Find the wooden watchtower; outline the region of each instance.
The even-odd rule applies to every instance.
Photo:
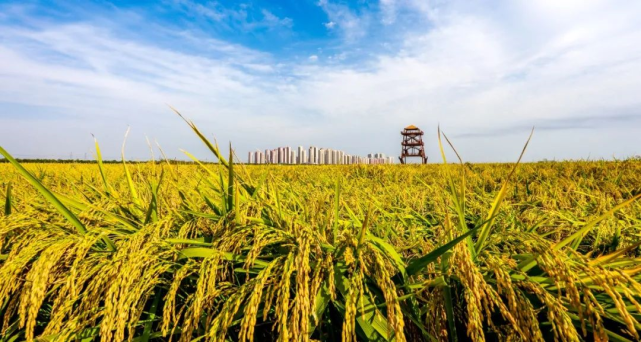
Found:
[[[411,157],[421,157],[422,164],[426,164],[428,159],[425,154],[424,145],[422,138],[424,132],[414,125],[411,125],[404,128],[404,129],[401,133],[403,140],[401,144],[402,150],[401,155],[399,158],[401,163],[404,164],[406,163],[406,158]]]

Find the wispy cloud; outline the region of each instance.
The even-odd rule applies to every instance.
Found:
[[[364,37],[367,33],[370,20],[368,13],[359,14],[354,12],[348,5],[332,2],[329,0],[321,0],[317,3],[327,15],[329,21],[323,24],[329,30],[339,29],[341,33],[346,41],[351,42]]]
[[[190,0],[174,0],[177,6],[193,16],[205,18],[222,26],[228,29],[238,29],[248,32],[261,29],[291,28],[293,23],[292,19],[285,17],[281,18],[265,8],[257,9],[250,4],[240,3],[236,8],[225,6],[217,2],[211,2],[201,3]]]
[[[380,21],[384,24],[388,25],[393,23],[396,21],[397,11],[397,0],[381,0],[380,3],[382,20]]]
[[[599,129],[608,128],[616,129],[624,125],[641,125],[641,110],[637,108],[627,109],[621,109],[613,111],[609,110],[598,111],[598,115],[567,118],[551,119],[531,119],[527,122],[513,125],[515,126],[502,127],[476,132],[470,132],[453,135],[457,138],[503,137],[512,135],[522,135],[534,128],[536,132],[543,131],[559,131],[588,130],[598,134]],[[610,114],[606,113],[613,112]]]

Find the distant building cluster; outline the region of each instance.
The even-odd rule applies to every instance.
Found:
[[[267,149],[263,151],[248,152],[248,164],[322,164],[326,165],[333,164],[341,164],[345,165],[352,164],[394,164],[395,159],[392,157],[388,157],[381,153],[369,154],[365,157],[350,155],[343,151],[330,149],[320,148],[312,146],[307,150],[300,146],[295,150],[289,147],[281,147],[271,150]]]

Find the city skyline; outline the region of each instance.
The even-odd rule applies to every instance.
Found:
[[[265,164],[306,165],[341,165],[364,164],[395,164],[395,158],[381,153],[370,153],[365,157],[349,154],[341,150],[337,150],[329,148],[319,148],[315,146],[311,146],[307,149],[299,145],[296,151],[289,146],[272,149],[258,150],[248,152],[247,164]]]

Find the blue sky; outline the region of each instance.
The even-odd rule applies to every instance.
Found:
[[[585,0],[493,1],[430,1],[408,0],[355,1],[318,0],[246,1],[0,1],[0,144],[19,157],[92,157],[92,133],[100,140],[106,158],[118,158],[125,130],[132,127],[126,153],[132,159],[147,159],[150,155],[145,137],[159,142],[170,157],[182,158],[181,147],[207,159],[207,154],[191,131],[167,107],[170,103],[222,144],[231,141],[242,160],[250,150],[300,145],[336,148],[360,155],[376,152],[398,155],[401,128],[412,123],[426,131],[427,152],[433,162],[438,160],[436,128],[439,123],[467,161],[514,161],[532,126],[537,127],[525,160],[626,157],[641,154],[641,18],[641,2]]]

